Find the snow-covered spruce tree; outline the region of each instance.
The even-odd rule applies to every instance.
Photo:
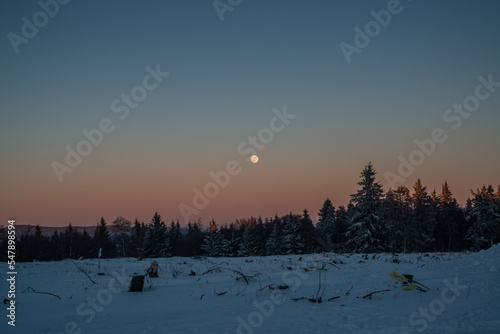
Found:
[[[91,249],[92,239],[89,233],[85,230],[83,230],[83,232],[78,236],[76,246],[77,246],[77,250],[78,258],[82,257],[80,256],[87,257],[91,255]]]
[[[499,191],[496,195],[492,186],[484,186],[475,192],[471,191],[473,197],[468,202],[466,216],[466,218],[470,226],[467,232],[466,239],[470,248],[475,251],[486,249],[499,242],[500,242],[500,186]]]
[[[270,222],[269,224],[273,226],[273,229],[266,242],[266,255],[280,255],[284,253],[283,248],[281,244],[282,239],[281,236],[282,234],[281,229],[280,222],[279,218],[275,217],[275,219],[271,221]]]
[[[201,227],[201,220],[199,219],[198,221],[193,223],[189,220],[187,225],[188,231],[186,236],[185,243],[186,251],[187,249],[186,255],[191,256],[197,256],[201,254],[201,247],[203,243],[204,237]]]
[[[433,236],[436,226],[436,216],[434,207],[431,196],[429,196],[426,190],[419,178],[413,187],[415,192],[412,195],[412,211],[409,229],[410,234],[409,235],[408,250],[412,252],[422,252],[431,251],[435,240]]]
[[[239,247],[241,241],[238,235],[238,232],[233,222],[228,226],[230,227],[225,226],[220,229],[220,231],[224,236],[226,241],[225,244],[225,248],[224,250],[225,256],[231,257],[235,257],[238,255]]]
[[[51,236],[50,239],[50,247],[51,253],[50,251],[51,260],[54,261],[58,261],[64,258],[64,253],[61,240],[62,238],[56,229]]]
[[[404,186],[400,186],[395,190],[389,189],[383,201],[383,206],[384,218],[389,229],[388,251],[397,252],[407,252],[409,239],[412,237],[410,222],[411,208],[411,201],[410,192],[408,188]]]
[[[334,227],[331,242],[333,247],[335,251],[344,251],[345,233],[346,233],[349,220],[349,214],[345,207],[341,205],[335,210],[335,216]]]
[[[442,189],[437,206],[436,228],[435,230],[434,237],[436,240],[436,248],[440,251],[458,251],[464,249],[465,236],[466,232],[465,217],[463,210],[459,206],[450,189],[446,181],[442,184]]]
[[[172,256],[176,256],[180,255],[180,248],[182,241],[182,235],[179,221],[177,219],[177,222],[171,221],[170,228],[170,229],[167,233],[169,240]]]
[[[388,233],[388,229],[383,219],[381,210],[382,204],[383,192],[381,184],[375,181],[376,172],[370,162],[364,169],[361,174],[361,179],[358,183],[362,188],[355,194],[351,195],[351,201],[354,205],[353,214],[346,233],[346,248],[353,252],[363,252],[367,253],[374,252],[382,252],[388,249],[387,241]]]
[[[323,205],[318,214],[318,222],[316,225],[316,230],[319,237],[321,238],[331,246],[332,246],[332,240],[334,233],[335,213],[335,209],[332,204],[332,203],[328,197],[324,202]]]
[[[16,238],[17,242],[16,249],[18,250],[18,254],[16,260],[20,262],[26,262],[35,260],[42,261],[50,260],[49,251],[50,253],[49,240],[42,233],[41,226],[36,225],[33,233],[32,226],[30,226],[29,224],[27,228],[28,229],[18,234]],[[0,228],[0,247],[2,244],[1,232],[5,237],[6,242],[6,229]],[[77,248],[76,239],[73,244],[73,256],[77,256],[76,248]]]
[[[318,246],[316,230],[314,225],[311,219],[307,209],[304,209],[302,216],[299,222],[300,228],[300,232],[304,239],[305,246],[304,249],[304,253],[312,253]]]
[[[290,212],[287,216],[285,220],[285,224],[283,229],[282,244],[283,249],[286,254],[300,254],[304,253],[305,243],[301,233],[301,227],[299,223],[300,218],[294,215]]]
[[[257,255],[259,248],[259,244],[257,238],[257,233],[256,229],[257,223],[255,217],[251,217],[248,219],[244,219],[237,221],[243,231],[243,234],[240,243],[240,248],[238,252],[238,256],[253,256]]]
[[[49,239],[42,234],[42,231],[39,225],[36,225],[33,237],[33,247],[32,247],[34,255],[34,259],[41,261],[39,260],[41,260],[45,261],[50,260],[49,255],[50,250],[49,247]],[[88,239],[90,240],[90,236]]]
[[[132,235],[131,248],[133,256],[139,256],[143,254],[143,250],[144,240],[147,229],[143,221],[141,224],[136,218],[134,222],[134,225],[132,229]]]
[[[202,245],[202,249],[205,253],[205,255],[212,257],[216,257],[225,256],[226,241],[224,237],[218,229],[217,225],[213,219],[212,219],[209,224],[208,232],[204,239],[204,244]]]
[[[254,254],[257,256],[264,256],[266,253],[266,249],[265,245],[266,239],[267,239],[265,226],[261,217],[260,215],[257,220],[256,226],[255,229],[255,243]]]
[[[107,227],[107,223],[102,216],[99,223],[97,226],[94,234],[92,255],[96,258],[100,248],[102,251],[102,258],[109,258],[114,256],[116,251],[115,252],[115,247],[111,241],[109,235]]]
[[[147,229],[144,241],[143,250],[143,257],[161,257],[170,256],[170,247],[169,240],[167,236],[167,229],[165,223],[161,220],[161,216],[156,212],[155,212],[154,216],[148,226]]]

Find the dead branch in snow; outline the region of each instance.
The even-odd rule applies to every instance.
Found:
[[[428,290],[420,290],[423,291],[427,291],[431,289],[429,288],[421,283],[420,283],[416,281],[412,281],[412,283],[417,284],[426,289]]]
[[[73,260],[69,259],[78,269],[86,275],[93,284],[97,284],[85,271],[76,264]]]
[[[296,301],[301,300],[306,298],[304,297],[299,297],[297,298],[292,298],[293,301]]]
[[[269,290],[274,290],[276,288],[276,284],[274,283],[268,285],[263,287],[262,287],[256,291],[261,292],[267,288],[271,289]]]
[[[215,285],[214,287],[214,291],[215,295],[220,296],[225,294],[229,292],[228,291],[220,292],[221,293],[216,292]]]
[[[249,285],[250,281],[263,274],[257,273],[253,275],[247,275],[242,271],[241,267],[237,267],[237,269],[228,268],[217,265],[210,268],[201,275],[203,275],[214,272],[221,272],[224,270],[232,272],[238,275],[237,280],[241,280],[240,279],[244,280],[247,285]]]
[[[29,290],[30,290],[35,293],[42,294],[46,294],[51,295],[58,298],[59,299],[61,299],[60,296],[56,295],[52,293],[46,292],[42,292],[34,290],[31,286],[27,286],[29,287],[22,292],[23,293]]]
[[[362,297],[363,298],[367,298],[367,296],[370,300],[371,298],[371,296],[376,293],[387,292],[392,290],[387,289],[385,290],[381,290],[372,292]]]

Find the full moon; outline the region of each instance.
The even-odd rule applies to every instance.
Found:
[[[253,155],[250,157],[250,161],[255,164],[256,163],[259,161],[259,157],[257,155]]]

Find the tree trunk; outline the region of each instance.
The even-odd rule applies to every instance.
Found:
[[[122,247],[123,257],[127,256],[125,254],[125,242],[123,234],[122,235]]]

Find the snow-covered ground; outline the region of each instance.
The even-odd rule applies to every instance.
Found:
[[[132,273],[143,273],[151,261],[130,258],[102,260],[98,269],[98,260],[17,263],[16,292],[16,327],[9,326],[5,303],[0,333],[267,333],[484,333],[500,333],[500,244],[478,253],[407,254],[394,256],[390,254],[324,254],[239,258],[158,258],[160,277],[146,280],[144,292],[128,292]],[[400,291],[401,283],[392,281],[388,274],[393,271],[403,274],[413,274],[415,280],[430,288],[428,292],[416,291]],[[6,263],[1,263],[2,267],[0,288],[5,298],[9,289]],[[307,299],[322,295],[322,303],[313,303]],[[372,294],[371,298],[361,298],[371,292],[387,289],[391,291]],[[82,268],[96,284],[74,265]],[[38,293],[33,291],[50,293],[60,297]],[[318,292],[321,271],[321,288]]]

